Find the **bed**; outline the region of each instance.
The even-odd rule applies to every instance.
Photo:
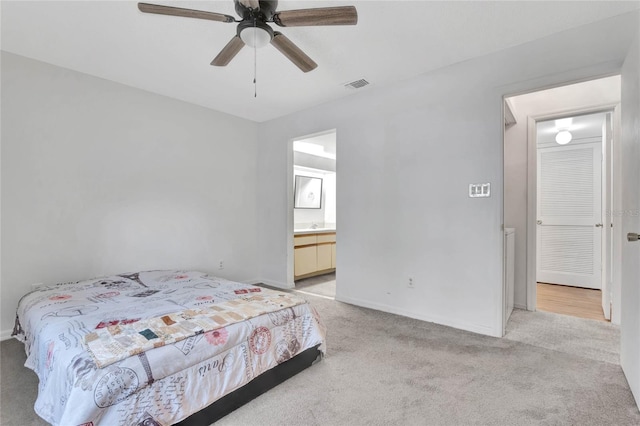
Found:
[[[34,408],[38,415],[53,425],[147,425],[208,424],[318,360],[325,352],[325,329],[315,309],[304,300],[292,294],[230,281],[194,271],[165,270],[134,273],[41,287],[23,297],[18,304],[14,336],[24,343],[27,356],[25,366],[33,370],[39,378],[38,395]]]

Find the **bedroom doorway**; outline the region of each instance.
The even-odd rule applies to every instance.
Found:
[[[606,277],[612,270],[606,266],[611,262],[611,222],[607,223],[607,211],[612,211],[610,193],[611,177],[606,175],[611,173],[612,111],[581,115],[565,116],[536,121],[536,176],[536,309],[589,319],[611,320],[611,277]]]
[[[543,310],[569,315],[575,306],[588,305],[599,313],[601,320],[610,319],[613,324],[620,324],[620,247],[619,218],[612,213],[620,210],[619,186],[614,185],[620,174],[616,138],[619,133],[621,86],[620,75],[607,77],[504,98],[504,228],[516,228],[514,306],[521,312]],[[568,129],[571,137],[563,146],[555,138]],[[558,311],[555,307],[541,306],[538,302],[554,304],[570,311]],[[589,119],[593,119],[591,135],[584,134]]]
[[[332,130],[295,139],[292,144],[293,156],[293,260],[293,279],[296,291],[333,299],[336,293],[336,242],[337,238],[336,221],[336,130]]]

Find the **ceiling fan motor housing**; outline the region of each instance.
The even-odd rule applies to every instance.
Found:
[[[269,43],[274,37],[274,33],[272,29],[266,22],[271,20],[274,14],[277,6],[277,0],[260,1],[250,0],[234,0],[236,12],[242,17],[242,21],[237,25],[237,35],[247,44],[253,47],[261,47]],[[250,6],[259,5],[257,9]],[[244,35],[242,33],[247,30]]]
[[[252,2],[245,0],[234,0],[236,13],[244,20],[252,20],[256,18],[262,21],[271,21],[274,14],[275,14],[278,2],[277,0],[259,0],[259,9],[256,10],[249,7],[248,4]]]

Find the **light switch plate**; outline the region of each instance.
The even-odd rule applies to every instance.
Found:
[[[490,197],[490,189],[491,183],[482,183],[480,184],[469,184],[469,197],[473,198],[484,197]]]

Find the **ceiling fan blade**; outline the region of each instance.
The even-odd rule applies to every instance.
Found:
[[[211,12],[190,9],[166,6],[144,3],[138,3],[138,7],[141,12],[175,16],[194,18],[222,22],[235,22],[235,20],[232,16],[228,15]]]
[[[237,54],[242,48],[245,44],[237,34],[225,46],[214,59],[211,63],[211,65],[216,66],[226,66]]]
[[[274,36],[271,42],[272,45],[282,53],[305,73],[314,69],[318,66],[315,62],[290,40],[280,32],[274,32]]]
[[[353,25],[357,24],[358,18],[355,6],[344,6],[342,7],[334,7],[306,9],[283,11],[274,14],[273,20],[277,25],[285,27],[302,26],[340,25]]]

